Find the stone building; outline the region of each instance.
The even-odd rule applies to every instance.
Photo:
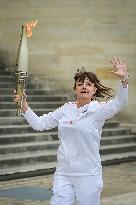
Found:
[[[81,68],[83,66],[89,71],[95,72],[101,79],[103,83],[117,90],[118,86],[118,79],[116,78],[108,72],[112,67],[109,61],[113,56],[123,56],[127,59],[130,76],[129,85],[129,100],[128,105],[117,118],[126,122],[136,122],[136,113],[135,109],[136,101],[136,74],[135,70],[136,66],[136,4],[136,0],[73,0],[19,0],[0,0],[0,62],[1,66],[5,66],[7,70],[14,72],[17,51],[19,43],[22,25],[29,21],[37,19],[38,23],[37,27],[34,29],[32,38],[28,41],[29,51],[29,73],[33,78],[33,82],[42,85],[43,88],[50,87],[58,87],[58,89],[72,89],[73,85],[73,76],[77,68]]]

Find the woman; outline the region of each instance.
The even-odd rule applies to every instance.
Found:
[[[39,117],[31,110],[26,101],[26,95],[24,92],[23,115],[33,129],[39,131],[47,130],[58,126],[58,135],[60,144],[57,155],[58,162],[54,176],[53,189],[53,194],[51,198],[51,205],[72,205],[76,199],[79,205],[100,205],[100,196],[103,188],[102,169],[99,151],[100,141],[102,131],[102,127],[106,119],[110,118],[120,111],[127,104],[128,81],[127,83],[128,74],[126,65],[126,61],[119,58],[113,58],[111,61],[114,67],[113,73],[121,80],[119,91],[116,97],[106,103],[101,103],[95,99],[98,97],[103,97],[107,96],[110,97],[110,89],[102,85],[94,73],[87,72],[83,69],[75,74],[75,81],[74,90],[77,98],[77,102],[72,102],[66,103],[55,111]],[[14,95],[14,102],[18,102],[18,95]]]

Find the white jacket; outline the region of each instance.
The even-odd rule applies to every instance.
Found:
[[[62,106],[54,111],[39,117],[29,108],[23,115],[27,121],[34,130],[41,131],[50,129],[58,126],[58,136],[60,144],[58,149],[57,156],[58,163],[56,169],[56,174],[69,175],[73,176],[84,175],[91,175],[102,174],[102,169],[100,156],[99,151],[101,134],[102,132],[102,128],[106,119],[108,119],[112,117],[121,110],[127,104],[128,92],[128,88],[123,88],[121,84],[117,96],[112,100],[111,100],[106,103],[101,103],[97,101],[93,101],[87,104],[82,107],[78,108],[75,102],[66,103]]]

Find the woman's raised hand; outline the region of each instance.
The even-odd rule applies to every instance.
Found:
[[[111,72],[117,76],[119,76],[121,78],[128,77],[127,65],[126,60],[126,59],[119,58],[115,58],[115,57],[110,60],[110,61],[114,67],[115,68],[111,71],[109,72]]]

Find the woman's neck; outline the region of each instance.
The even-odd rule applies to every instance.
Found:
[[[77,107],[80,108],[78,107],[83,107],[85,105],[90,103],[92,101],[89,99],[77,99]]]

